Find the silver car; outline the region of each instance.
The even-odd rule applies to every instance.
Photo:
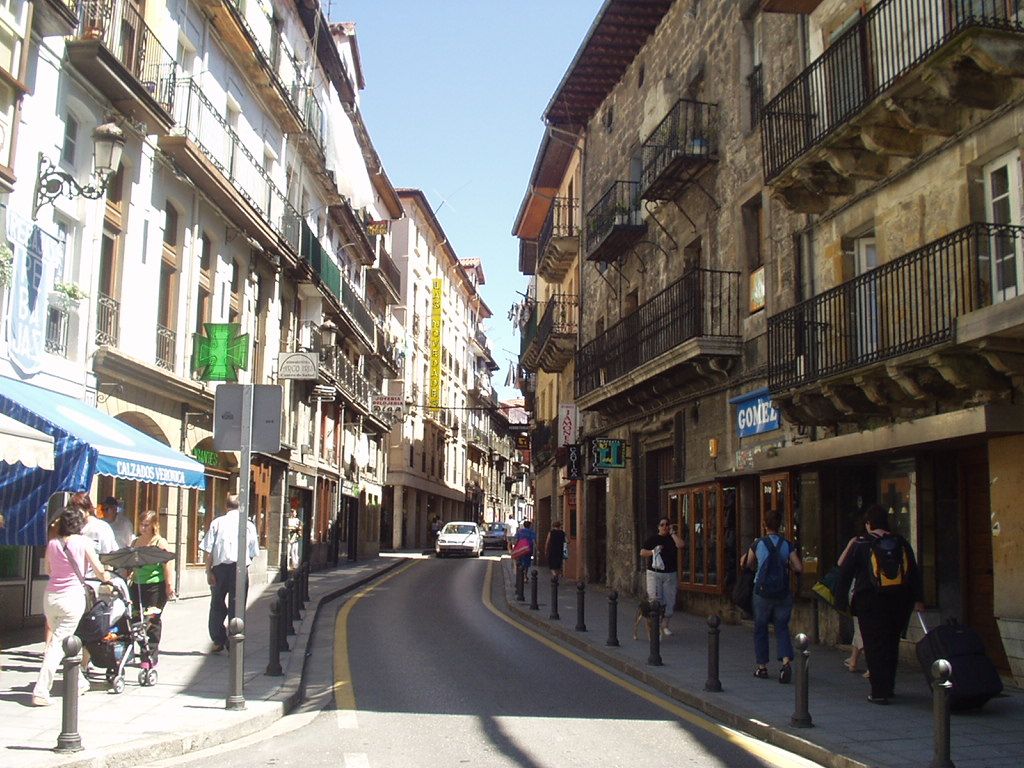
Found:
[[[493,547],[504,549],[507,547],[507,541],[509,534],[509,528],[506,523],[496,522],[485,524],[483,534],[484,548]]]
[[[483,533],[479,525],[474,522],[456,521],[447,523],[438,534],[435,544],[435,555],[440,558],[455,554],[480,557],[484,548]]]

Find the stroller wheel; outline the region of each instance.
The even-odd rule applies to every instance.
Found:
[[[105,674],[105,679],[108,684],[112,684],[117,675],[114,670],[107,670]]]
[[[150,686],[155,686],[158,681],[158,671],[154,668],[152,668],[147,671],[147,684]]]
[[[138,681],[139,685],[144,687],[148,685],[148,679],[147,670],[141,670],[138,674]]]
[[[123,676],[118,676],[113,679],[112,684],[112,690],[114,694],[120,694],[124,692],[125,688],[125,681]]]

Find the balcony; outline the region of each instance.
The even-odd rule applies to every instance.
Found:
[[[214,203],[223,211],[236,226],[266,249],[294,260],[299,253],[301,236],[300,217],[259,161],[255,158],[194,81],[181,79],[177,84],[174,105],[176,127],[174,133],[158,137],[158,144]]]
[[[554,199],[537,242],[539,259],[536,266],[536,271],[539,276],[550,282],[561,282],[580,252],[579,201],[575,198],[558,197]]]
[[[583,346],[576,355],[575,381],[577,401],[581,408],[607,410],[614,406],[614,399],[628,391],[630,404],[642,402],[645,394],[654,397],[669,391],[677,392],[727,373],[730,362],[742,352],[739,321],[739,274],[695,268],[599,336]]]
[[[322,366],[334,377],[339,389],[346,401],[353,406],[357,413],[364,416],[372,415],[371,397],[376,391],[366,378],[352,362],[337,348],[324,350],[321,354]]]
[[[67,59],[91,83],[106,96],[121,113],[145,124],[149,134],[165,134],[173,124],[173,105],[175,96],[176,66],[174,57],[165,49],[145,22],[137,7],[122,0],[79,0],[78,7],[80,18],[76,31],[66,42]]]
[[[155,362],[158,367],[168,371],[173,372],[175,368],[176,356],[176,332],[159,324],[158,323],[156,331],[156,349]]]
[[[300,65],[284,45],[280,34],[260,3],[247,3],[240,0],[197,0],[197,5],[210,19],[217,32],[217,39],[267,106],[277,123],[285,133],[296,134],[303,130],[303,113],[301,107],[301,98],[304,88],[300,73]]]
[[[77,29],[79,20],[78,13],[78,0],[39,0],[33,4],[32,27],[41,37],[60,36],[69,36]]]
[[[342,279],[341,290],[341,297],[342,317],[353,331],[356,337],[361,340],[366,352],[372,352],[375,348],[375,338],[376,326],[372,315],[361,298],[347,279]]]
[[[60,357],[67,358],[68,354],[69,322],[69,313],[62,308],[50,305],[47,309],[47,316],[44,345],[46,351]]]
[[[534,315],[543,307],[539,320],[536,324],[536,330],[521,353],[521,364],[530,371],[543,370],[550,373],[561,372],[573,357],[576,347],[578,323],[578,297],[574,295],[556,294],[547,302],[534,308]]]
[[[328,212],[334,222],[343,229],[351,247],[349,252],[364,266],[371,267],[376,259],[375,238],[369,234],[368,228],[369,216],[364,209],[356,211],[347,198],[342,197],[341,202],[328,205]]]
[[[386,249],[380,243],[377,253],[377,262],[375,266],[368,269],[366,273],[368,283],[374,284],[387,298],[389,304],[398,304],[401,300],[401,272]]]
[[[958,230],[778,314],[768,319],[769,388],[776,403],[794,423],[823,425],[859,421],[872,416],[888,417],[933,415],[936,408],[985,402],[1002,397],[1013,389],[1009,377],[1024,375],[1024,359],[1019,355],[1020,339],[1024,334],[1024,287],[1018,273],[1024,248],[1024,227],[977,223]]]
[[[482,403],[489,403],[489,398],[492,391],[490,378],[483,371],[479,371],[472,377],[469,392],[470,398]]]
[[[641,239],[646,230],[646,225],[641,216],[640,207],[639,182],[616,181],[609,188],[595,206],[591,208],[586,217],[586,229],[587,259],[600,262],[613,262],[619,259],[627,249]]]
[[[870,10],[764,107],[762,126],[765,177],[791,210],[820,214],[830,208],[836,198],[854,193],[857,182],[881,180],[943,141],[967,129],[981,117],[1016,98],[1022,91],[1020,80],[1024,75],[1024,22],[1014,2],[999,0],[950,0],[941,3],[918,0],[884,0]]]
[[[119,317],[120,305],[118,301],[99,291],[97,295],[96,338],[96,346],[117,346],[119,339]]]
[[[654,201],[676,199],[704,168],[718,159],[717,105],[683,99],[678,101],[642,145],[642,172],[640,186],[642,198]]]
[[[300,224],[300,257],[311,269],[314,276],[318,279],[321,286],[335,301],[340,301],[342,293],[341,285],[343,279],[339,268],[332,259],[329,253],[322,245],[319,239],[303,219]]]
[[[540,421],[533,428],[530,433],[531,459],[534,469],[539,471],[553,460],[555,455],[557,433],[555,419]]]
[[[404,367],[404,352],[397,340],[385,333],[379,326],[376,332],[376,357],[386,374],[386,378],[400,378]]]

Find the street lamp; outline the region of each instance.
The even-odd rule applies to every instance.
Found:
[[[111,119],[96,128],[93,133],[94,149],[93,175],[86,184],[79,184],[73,175],[56,167],[41,152],[39,156],[36,184],[33,203],[32,220],[36,219],[40,208],[47,204],[51,204],[58,198],[65,195],[71,199],[82,197],[93,200],[103,197],[106,193],[108,184],[120,165],[122,153],[126,142],[124,131]]]

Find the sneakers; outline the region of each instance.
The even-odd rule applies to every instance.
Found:
[[[211,653],[215,654],[219,653],[224,650],[224,645],[216,643],[211,646]]]
[[[792,678],[792,669],[790,664],[786,663],[781,666],[779,673],[779,680],[780,684],[789,684]]]
[[[33,695],[31,699],[32,706],[41,707],[49,706],[51,703],[51,698]]]
[[[871,703],[881,705],[889,705],[889,699],[882,697],[876,697],[869,695],[866,699]]]
[[[670,636],[673,634],[671,630],[667,627],[662,627],[662,632],[664,636]]]
[[[768,671],[766,667],[757,667],[754,672],[754,677],[760,679],[768,679],[769,677]]]

